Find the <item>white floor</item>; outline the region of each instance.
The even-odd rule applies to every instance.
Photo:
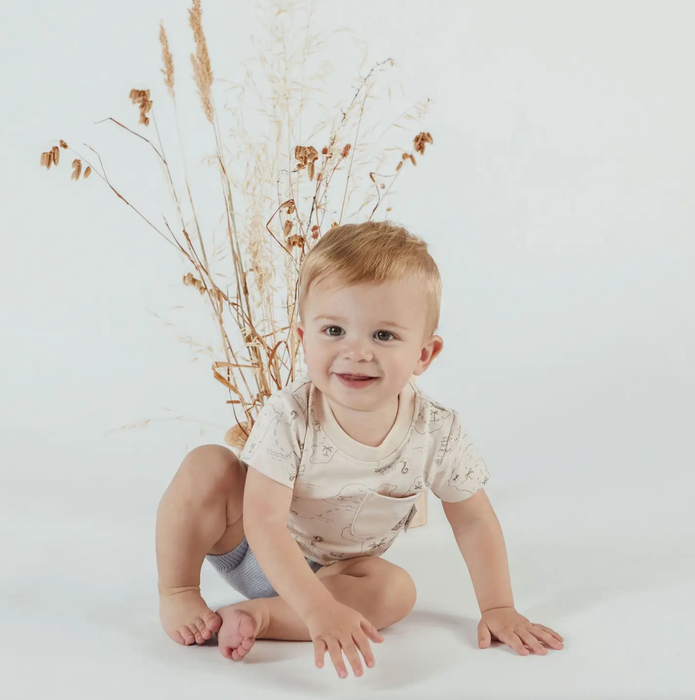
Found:
[[[678,483],[656,486],[641,477],[626,485],[605,477],[598,491],[588,491],[586,474],[538,485],[489,484],[488,491],[505,531],[517,609],[531,619],[556,629],[566,638],[564,651],[522,658],[503,644],[484,651],[476,648],[478,613],[470,580],[438,503],[433,499],[429,524],[402,537],[386,556],[411,571],[420,592],[417,607],[407,620],[385,632],[386,642],[376,648],[377,666],[361,679],[338,680],[331,668],[314,669],[311,645],[304,643],[258,642],[246,663],[225,661],[214,646],[187,649],[170,642],[158,625],[153,543],[154,512],[163,488],[180,460],[179,451],[142,434],[87,441],[67,440],[42,429],[33,433],[0,431],[2,568],[0,575],[0,697],[5,700],[233,697],[314,697],[359,693],[361,698],[520,698],[607,699],[695,698],[695,675],[685,666],[692,651],[695,626],[695,550],[691,490]],[[206,564],[203,591],[212,607],[239,599]]]

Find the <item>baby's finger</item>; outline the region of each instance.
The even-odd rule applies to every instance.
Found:
[[[371,623],[367,620],[363,619],[361,623],[362,628],[369,638],[373,641],[377,643],[382,643],[385,639]]]
[[[512,632],[506,632],[508,633],[495,634],[499,639],[510,646],[521,655],[528,655],[529,651],[525,647],[518,635]]]
[[[315,658],[315,663],[318,668],[323,668],[324,664],[325,656],[327,648],[325,642],[321,639],[319,639],[314,642]]]
[[[559,634],[550,628],[543,625],[537,623],[533,623],[535,627],[537,627],[543,630],[551,635],[557,639],[558,641],[563,642],[564,638]]]
[[[547,655],[547,650],[533,634],[529,630],[523,629],[519,629],[517,634],[528,648],[540,655]]]
[[[528,630],[548,646],[555,649],[563,649],[563,643],[559,641],[554,637],[550,634],[538,628],[537,625]]]
[[[346,678],[348,674],[344,661],[341,648],[338,642],[335,638],[327,638],[326,644],[332,661],[340,678]]]
[[[364,674],[362,663],[353,639],[350,637],[341,640],[341,645],[344,653],[350,663],[351,666],[356,677],[360,677]]]
[[[368,668],[373,668],[375,664],[375,660],[368,637],[361,631],[353,634],[353,639],[363,657]]]

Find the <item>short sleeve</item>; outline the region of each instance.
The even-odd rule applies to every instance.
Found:
[[[434,494],[444,502],[460,502],[472,496],[488,482],[490,475],[486,465],[456,411],[452,411],[453,419],[451,430],[441,448],[442,459],[435,472],[431,488]]]
[[[302,445],[300,441],[299,424],[300,412],[294,407],[294,399],[290,393],[280,391],[268,397],[259,412],[246,443],[239,456],[241,460],[273,480],[293,489],[301,461]]]

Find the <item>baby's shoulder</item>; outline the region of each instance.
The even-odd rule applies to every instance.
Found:
[[[454,426],[460,419],[458,412],[454,409],[443,404],[424,392],[418,387],[416,387],[417,403],[417,415],[415,416],[414,427],[414,433],[430,435],[434,437],[448,436]]]
[[[301,375],[286,386],[274,392],[271,396],[266,399],[266,403],[273,405],[276,410],[282,412],[289,419],[302,421],[306,415],[309,401],[311,384],[307,376]]]

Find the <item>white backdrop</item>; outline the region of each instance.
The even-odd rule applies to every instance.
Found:
[[[566,649],[540,660],[481,652],[462,663],[489,664],[475,671],[475,697],[544,696],[587,697],[693,697],[695,687],[677,647],[693,619],[692,585],[695,385],[694,299],[695,51],[691,37],[695,8],[691,2],[362,2],[320,3],[313,29],[352,28],[370,45],[370,65],[391,56],[397,65],[384,81],[401,80],[404,94],[374,105],[387,125],[409,106],[427,96],[434,101],[425,120],[410,131],[392,131],[383,144],[407,147],[420,128],[431,132],[435,142],[400,181],[388,215],[428,241],[443,276],[442,354],[420,380],[425,392],[461,412],[493,475],[487,490],[505,531],[518,609],[566,636]],[[279,690],[289,677],[303,696],[337,685],[312,670],[308,654],[264,646],[259,658],[283,657],[284,666],[229,671],[216,656],[172,648],[157,626],[152,530],[157,499],[188,449],[206,442],[220,442],[232,419],[206,358],[191,363],[191,350],[174,338],[178,331],[214,338],[214,327],[181,277],[187,270],[174,251],[97,179],[71,183],[65,161],[56,172],[39,168],[39,155],[59,139],[100,149],[112,179],[153,217],[172,210],[156,160],[114,125],[93,123],[110,115],[137,130],[137,108],[127,100],[130,88],[150,87],[159,106],[168,104],[160,71],[159,20],[164,20],[174,52],[189,168],[198,173],[210,228],[222,212],[216,182],[197,161],[213,149],[191,79],[187,2],[35,2],[3,3],[0,42],[3,126],[0,135],[3,228],[0,283],[0,450],[4,600],[12,631],[0,643],[7,698],[40,697],[46,684],[85,698],[99,679],[74,671],[88,660],[97,675],[128,667],[99,697],[120,697],[136,688],[175,694],[239,676],[253,689],[277,673]],[[430,524],[393,550],[408,568],[410,547],[437,535],[431,569],[456,566],[457,585],[416,573],[424,608],[437,582],[468,607],[469,640],[443,653],[426,620],[397,642],[400,654],[415,655],[422,635],[431,642],[431,659],[374,671],[361,687],[402,694],[422,683],[454,683],[465,655],[475,653],[476,606],[460,557],[434,501]],[[241,61],[256,55],[249,36],[263,37],[254,3],[206,0],[203,19],[222,105],[225,80],[242,81]],[[360,56],[344,36],[322,50],[338,71],[328,85],[333,99],[352,97]],[[155,420],[143,431],[104,434],[111,429],[141,420],[183,415],[192,420]],[[616,663],[626,669],[628,680],[612,675]],[[226,594],[205,574],[221,602]],[[150,311],[177,325],[165,326]]]

